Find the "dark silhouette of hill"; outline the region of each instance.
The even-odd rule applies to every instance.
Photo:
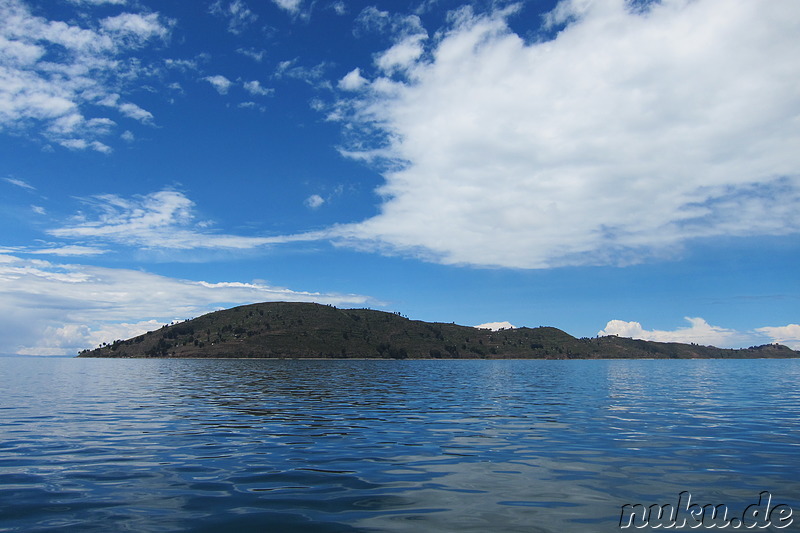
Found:
[[[339,309],[331,306],[309,303],[270,302],[243,306],[215,312],[190,320],[169,325],[128,340],[121,340],[79,353],[81,357],[134,357],[215,358],[348,358],[537,359],[680,358],[776,358],[799,357],[800,353],[781,345],[766,345],[742,349],[727,349],[691,344],[653,342],[619,337],[576,338],[554,327],[518,328],[496,331],[452,324],[410,320],[398,314],[367,309]]]

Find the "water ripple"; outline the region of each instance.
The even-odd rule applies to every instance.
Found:
[[[620,507],[626,503],[670,503],[685,489],[699,499],[743,509],[764,489],[800,512],[800,490],[793,475],[800,446],[800,361],[414,361],[82,360],[0,359],[2,375],[11,376],[0,402],[0,531],[304,531],[317,532],[386,531],[530,532],[617,531]]]

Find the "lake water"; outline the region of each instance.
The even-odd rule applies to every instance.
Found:
[[[800,360],[580,361],[136,360],[3,358],[0,369],[0,531],[30,531],[489,532],[571,532],[618,531],[623,504],[676,504],[683,490],[698,504],[724,504],[737,513],[758,501],[761,491],[794,510],[794,522],[780,532],[800,529]]]

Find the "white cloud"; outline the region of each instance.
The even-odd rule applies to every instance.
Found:
[[[105,144],[98,141],[87,141],[83,139],[67,139],[59,142],[60,145],[73,150],[82,150],[91,149],[101,153],[105,153],[107,154],[113,152],[112,148]]]
[[[100,195],[84,200],[95,216],[91,217],[82,213],[73,218],[72,224],[49,230],[48,234],[61,238],[99,241],[146,249],[189,250],[247,250],[274,244],[316,240],[323,238],[321,234],[313,232],[299,235],[268,237],[256,237],[214,233],[207,229],[208,224],[195,221],[194,203],[181,192],[165,190],[128,199],[115,195]]]
[[[224,95],[228,93],[229,89],[233,83],[229,79],[224,76],[220,75],[216,75],[203,78],[204,80],[209,82],[219,93],[219,94]]]
[[[451,26],[437,33],[425,51],[411,20],[403,31],[389,14],[368,7],[358,18],[364,28],[396,32],[396,44],[375,60],[393,77],[378,77],[355,96],[344,95],[330,118],[345,120],[346,131],[360,133],[342,153],[351,157],[380,162],[386,167],[380,214],[361,223],[337,227],[341,241],[358,247],[404,253],[443,263],[530,268],[588,264],[625,264],[680,251],[681,245],[695,238],[787,234],[800,232],[800,94],[797,90],[800,4],[793,0],[758,1],[680,0],[647,3],[632,10],[627,2],[610,0],[593,2],[563,1],[551,21],[554,38],[528,42],[509,28],[502,14],[479,16],[464,8],[451,16]]]
[[[416,15],[393,14],[387,11],[383,11],[373,6],[368,6],[361,11],[356,19],[356,31],[357,35],[361,31],[375,32],[385,34],[390,34],[401,38],[415,34],[426,33],[421,23],[420,18]]]
[[[266,54],[265,50],[258,50],[251,48],[240,48],[235,51],[240,54],[249,57],[257,62],[262,62]]]
[[[512,329],[515,327],[510,322],[506,321],[500,322],[491,322],[478,325],[473,327],[480,329],[489,329],[493,331],[497,331],[503,329]]]
[[[240,0],[235,0],[224,5],[222,1],[219,0],[210,6],[211,13],[222,17],[228,20],[228,31],[237,35],[243,32],[258,19],[258,15],[252,12],[244,2]]]
[[[132,103],[124,103],[119,106],[120,113],[128,117],[137,120],[143,123],[151,123],[153,120],[153,114]]]
[[[256,80],[244,82],[243,86],[247,92],[253,95],[262,96],[266,96],[270,95],[274,93],[274,89],[266,88],[262,86],[259,81]]]
[[[4,339],[4,349],[23,354],[73,354],[81,349],[142,333],[174,320],[191,318],[219,308],[263,301],[308,301],[328,304],[362,306],[373,302],[370,298],[358,295],[298,291],[259,283],[226,282],[212,283],[171,278],[135,270],[106,268],[75,264],[61,264],[38,260],[29,260],[9,255],[0,255],[0,338]]]
[[[62,256],[60,257],[91,256],[106,254],[109,251],[104,249],[86,246],[76,245],[64,245],[60,246],[52,246],[45,248],[29,250],[25,250],[24,253],[28,254]]]
[[[57,21],[34,15],[26,4],[19,0],[3,0],[0,4],[0,128],[10,133],[23,134],[32,131],[40,134],[50,141],[74,149],[92,149],[105,152],[111,149],[98,140],[109,133],[115,123],[104,117],[86,119],[86,107],[96,105],[129,86],[147,72],[146,65],[131,53],[156,39],[166,40],[174,21],[155,14],[124,13],[98,21],[79,17],[82,23]]]
[[[389,49],[379,55],[376,60],[377,66],[383,71],[390,74],[396,71],[404,71],[414,66],[416,62],[422,55],[424,51],[423,45],[423,41],[427,39],[427,34],[415,34],[403,38]]]
[[[39,215],[44,215],[46,214],[46,210],[44,207],[36,205],[31,205],[31,210],[35,213]]]
[[[292,14],[299,14],[302,4],[302,0],[273,0],[273,3],[282,9]]]
[[[127,2],[127,0],[67,0],[71,3],[81,5],[81,4],[92,5],[112,4],[113,5],[125,5]]]
[[[155,38],[166,39],[170,33],[171,20],[165,24],[158,13],[152,13],[144,15],[133,13],[122,13],[122,14],[101,20],[101,27],[117,39],[124,39],[126,46],[141,46],[149,40]]]
[[[279,79],[284,78],[291,78],[300,80],[317,87],[328,87],[328,81],[320,81],[329,65],[324,62],[320,63],[312,67],[301,66],[297,65],[297,58],[291,60],[287,60],[279,62],[273,76]]]
[[[630,338],[661,342],[691,343],[721,347],[739,346],[748,340],[749,335],[738,331],[708,324],[703,318],[698,318],[685,317],[690,326],[673,330],[645,330],[639,322],[631,321],[613,320],[609,321],[604,329],[598,332],[599,337],[613,335]]]
[[[160,328],[166,324],[153,319],[134,323],[121,323],[103,324],[96,330],[85,324],[67,324],[63,326],[49,325],[44,327],[41,338],[35,344],[23,347],[17,353],[21,355],[71,355],[80,350],[80,346],[92,348],[118,340],[128,339]]]
[[[253,109],[257,110],[261,112],[265,112],[267,108],[264,106],[252,101],[246,101],[238,104],[237,103],[237,107],[241,109]]]
[[[199,70],[198,61],[205,59],[207,59],[204,54],[200,54],[194,59],[180,59],[166,58],[162,61],[166,67],[180,71],[180,72],[195,71]],[[171,89],[180,91],[183,89],[178,82],[172,82],[167,86]]]
[[[757,328],[756,331],[765,335],[771,338],[773,342],[785,345],[796,350],[800,350],[800,324],[789,324],[785,326],[771,327],[765,327]]]
[[[338,88],[349,91],[355,91],[360,89],[367,85],[368,81],[362,76],[359,68],[355,68],[342,78],[338,83]]]
[[[336,1],[330,5],[330,8],[333,9],[336,14],[341,16],[342,15],[346,14],[348,12],[347,5],[342,1]]]
[[[306,199],[304,203],[308,207],[312,209],[316,209],[323,205],[326,201],[321,196],[317,194],[313,194]]]
[[[33,191],[37,189],[23,180],[18,179],[14,178],[2,178],[7,182],[18,187]]]
[[[383,31],[390,25],[391,16],[388,11],[382,11],[374,6],[368,6],[361,11],[356,19],[357,29],[360,28],[369,31]]]

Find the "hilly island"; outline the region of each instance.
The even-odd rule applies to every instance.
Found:
[[[432,323],[408,319],[396,313],[366,309],[343,309],[314,303],[270,302],[242,306],[214,312],[186,321],[172,324],[127,340],[119,340],[80,352],[79,357],[147,358],[334,358],[415,359],[585,359],[640,358],[784,358],[800,357],[800,353],[782,345],[772,344],[739,349],[724,349],[693,344],[655,342],[612,336],[593,338],[576,338],[554,327],[513,328],[496,331],[447,323]]]

